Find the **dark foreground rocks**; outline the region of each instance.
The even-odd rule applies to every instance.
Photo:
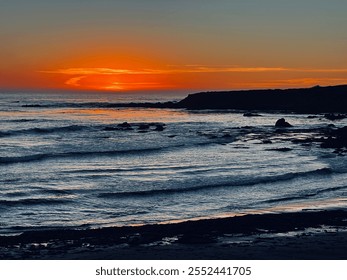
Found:
[[[333,129],[327,139],[324,139],[320,146],[323,148],[337,148],[335,149],[347,148],[347,126],[344,127],[334,130]]]
[[[162,123],[133,123],[131,124],[127,122],[125,122],[115,125],[110,125],[103,128],[104,131],[130,131],[135,129],[136,128],[138,132],[143,133],[151,131],[156,131],[160,132],[166,129],[166,124]]]
[[[236,217],[190,221],[173,224],[151,225],[82,230],[52,230],[28,232],[19,236],[0,236],[0,254],[3,259],[142,259],[293,259],[347,259],[347,212],[343,210],[325,210],[321,211],[304,211],[288,213],[246,215]],[[314,228],[316,233],[312,233]]]
[[[330,114],[325,114],[324,117],[329,120],[335,121],[336,120],[341,120],[347,118],[347,115],[345,114],[340,114],[328,113]]]

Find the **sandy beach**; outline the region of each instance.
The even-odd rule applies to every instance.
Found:
[[[72,230],[28,232],[18,236],[0,237],[0,254],[2,259],[76,259],[80,260],[95,259],[122,259],[129,260],[152,259],[156,260],[163,259],[171,260],[178,259],[233,259],[252,260],[263,259],[268,260],[313,259],[330,260],[347,259],[347,211],[341,210],[328,210],[324,211],[304,211],[292,213],[249,215],[236,217],[183,222],[175,224],[137,226],[133,227],[117,227],[89,230]]]

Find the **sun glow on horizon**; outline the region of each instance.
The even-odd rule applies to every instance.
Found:
[[[340,68],[334,69],[320,69],[300,68],[278,67],[251,67],[229,66],[187,65],[181,66],[177,65],[173,65],[160,68],[123,69],[99,67],[88,67],[62,68],[54,70],[42,70],[37,72],[46,77],[50,75],[58,77],[63,83],[65,88],[84,90],[117,91],[121,91],[167,89],[192,89],[201,88],[212,89],[228,88],[232,89],[237,88],[259,88],[308,86],[321,85],[330,85],[347,83],[347,69]]]
[[[239,89],[304,87],[309,86],[347,84],[347,63],[346,56],[347,40],[345,31],[347,2],[337,0],[332,3],[328,1],[299,0],[285,1],[272,0],[222,1],[205,1],[197,6],[196,0],[174,1],[96,1],[72,0],[48,1],[40,0],[30,1],[1,1],[0,18],[0,89],[21,90],[109,91],[188,90],[228,90]]]

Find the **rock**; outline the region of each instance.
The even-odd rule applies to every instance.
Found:
[[[133,130],[133,129],[129,123],[125,122],[121,124],[116,125],[118,126],[117,127],[111,126],[107,126],[102,130],[106,131],[110,131],[123,130]]]
[[[326,119],[334,121],[335,120],[340,120],[346,118],[347,118],[347,115],[345,114],[335,114],[331,113],[329,114],[325,114],[324,116]]]
[[[206,234],[198,234],[189,233],[181,235],[177,241],[177,242],[183,244],[203,244],[214,243],[216,242],[216,238],[214,235]]]
[[[347,126],[344,126],[344,127],[337,129],[334,134],[338,137],[347,140]]]
[[[140,130],[146,130],[150,128],[151,127],[147,124],[140,124],[138,128]]]
[[[337,149],[345,147],[347,147],[347,126],[334,130],[333,130],[328,137],[328,138],[323,140],[321,144],[321,147],[324,148],[333,148]]]
[[[284,118],[280,118],[282,119],[277,120],[275,124],[276,127],[292,127],[292,125],[287,122],[286,122]]]
[[[331,137],[333,136],[329,136],[327,139],[323,139],[325,140],[321,143],[321,147],[324,148],[342,148],[341,142],[337,140],[338,139]]]
[[[328,128],[334,128],[337,127],[333,124],[330,124],[329,123]]]
[[[298,144],[302,143],[300,144],[305,144],[314,142],[315,139],[311,138],[306,138],[304,139],[294,139],[290,142]]]
[[[250,111],[256,110],[261,111],[271,110],[282,111],[282,110],[301,113],[309,112],[309,113],[332,112],[347,112],[347,107],[344,105],[347,104],[347,85],[340,86],[318,87],[295,89],[247,90],[211,92],[202,92],[190,95],[177,103],[177,108],[194,109],[232,109]]]
[[[122,128],[131,128],[131,125],[127,122],[123,122],[122,124],[118,124],[117,127]]]
[[[160,124],[156,125],[156,128],[153,130],[158,131],[163,131],[165,129],[164,125]]]
[[[142,234],[136,233],[127,237],[127,242],[128,244],[133,246],[138,245],[142,243],[142,239],[143,239],[141,235]]]

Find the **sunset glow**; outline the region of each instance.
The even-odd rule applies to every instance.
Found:
[[[313,261],[347,260],[347,0],[29,0],[0,0],[0,212],[0,257],[6,262],[16,260],[16,266],[0,272],[1,279],[45,279],[54,274],[53,279],[90,279],[94,276],[114,276],[129,280],[142,276],[153,279],[187,276],[240,277],[244,279],[279,279],[293,275],[290,279],[341,279],[333,274],[345,274],[342,265],[314,266]],[[298,267],[289,264],[276,275],[272,264],[268,264],[269,273],[252,260],[270,261],[309,260]],[[58,269],[39,264],[36,269],[17,266],[25,261],[60,261]],[[77,265],[69,265],[70,260],[78,260]],[[85,268],[79,265],[89,259]]]
[[[242,76],[248,75],[252,80],[243,82],[250,88],[263,87],[288,87],[300,85],[307,86],[319,84],[323,85],[347,83],[347,78],[343,78],[347,73],[347,69],[310,69],[288,68],[280,67],[276,68],[256,67],[219,67],[197,66],[186,66],[181,68],[175,67],[168,67],[165,69],[137,69],[133,70],[129,69],[95,68],[72,68],[42,71],[40,73],[55,75],[60,77],[65,80],[64,84],[69,87],[77,89],[112,90],[120,90],[124,91],[131,90],[151,89],[190,88],[201,88],[203,84],[206,88],[210,88],[208,83],[213,84],[211,77],[215,79],[217,75],[228,80],[228,76],[233,80],[233,84],[237,87],[242,87]],[[284,79],[275,79],[271,81],[270,77],[265,80],[258,80],[259,73],[263,76],[277,75]],[[305,75],[308,78],[299,78],[285,79],[289,76],[299,76]],[[201,80],[194,83],[189,82],[199,77]],[[322,76],[331,74],[334,76],[326,78]],[[225,83],[221,83],[221,88],[225,87]],[[174,82],[167,82],[174,79]],[[233,87],[230,82],[229,87]]]
[[[0,52],[0,89],[44,89],[121,91],[189,89],[194,90],[245,89],[249,88],[290,87],[343,84],[347,84],[347,63],[345,53],[347,43],[344,28],[347,24],[344,12],[347,4],[340,1],[329,2],[305,0],[300,2],[300,10],[294,1],[289,2],[266,0],[260,6],[258,1],[221,1],[218,5],[205,1],[197,9],[195,1],[179,1],[175,3],[166,3],[135,1],[63,1],[47,3],[41,0],[29,1],[15,0],[2,5],[0,12],[0,36],[2,44]]]

